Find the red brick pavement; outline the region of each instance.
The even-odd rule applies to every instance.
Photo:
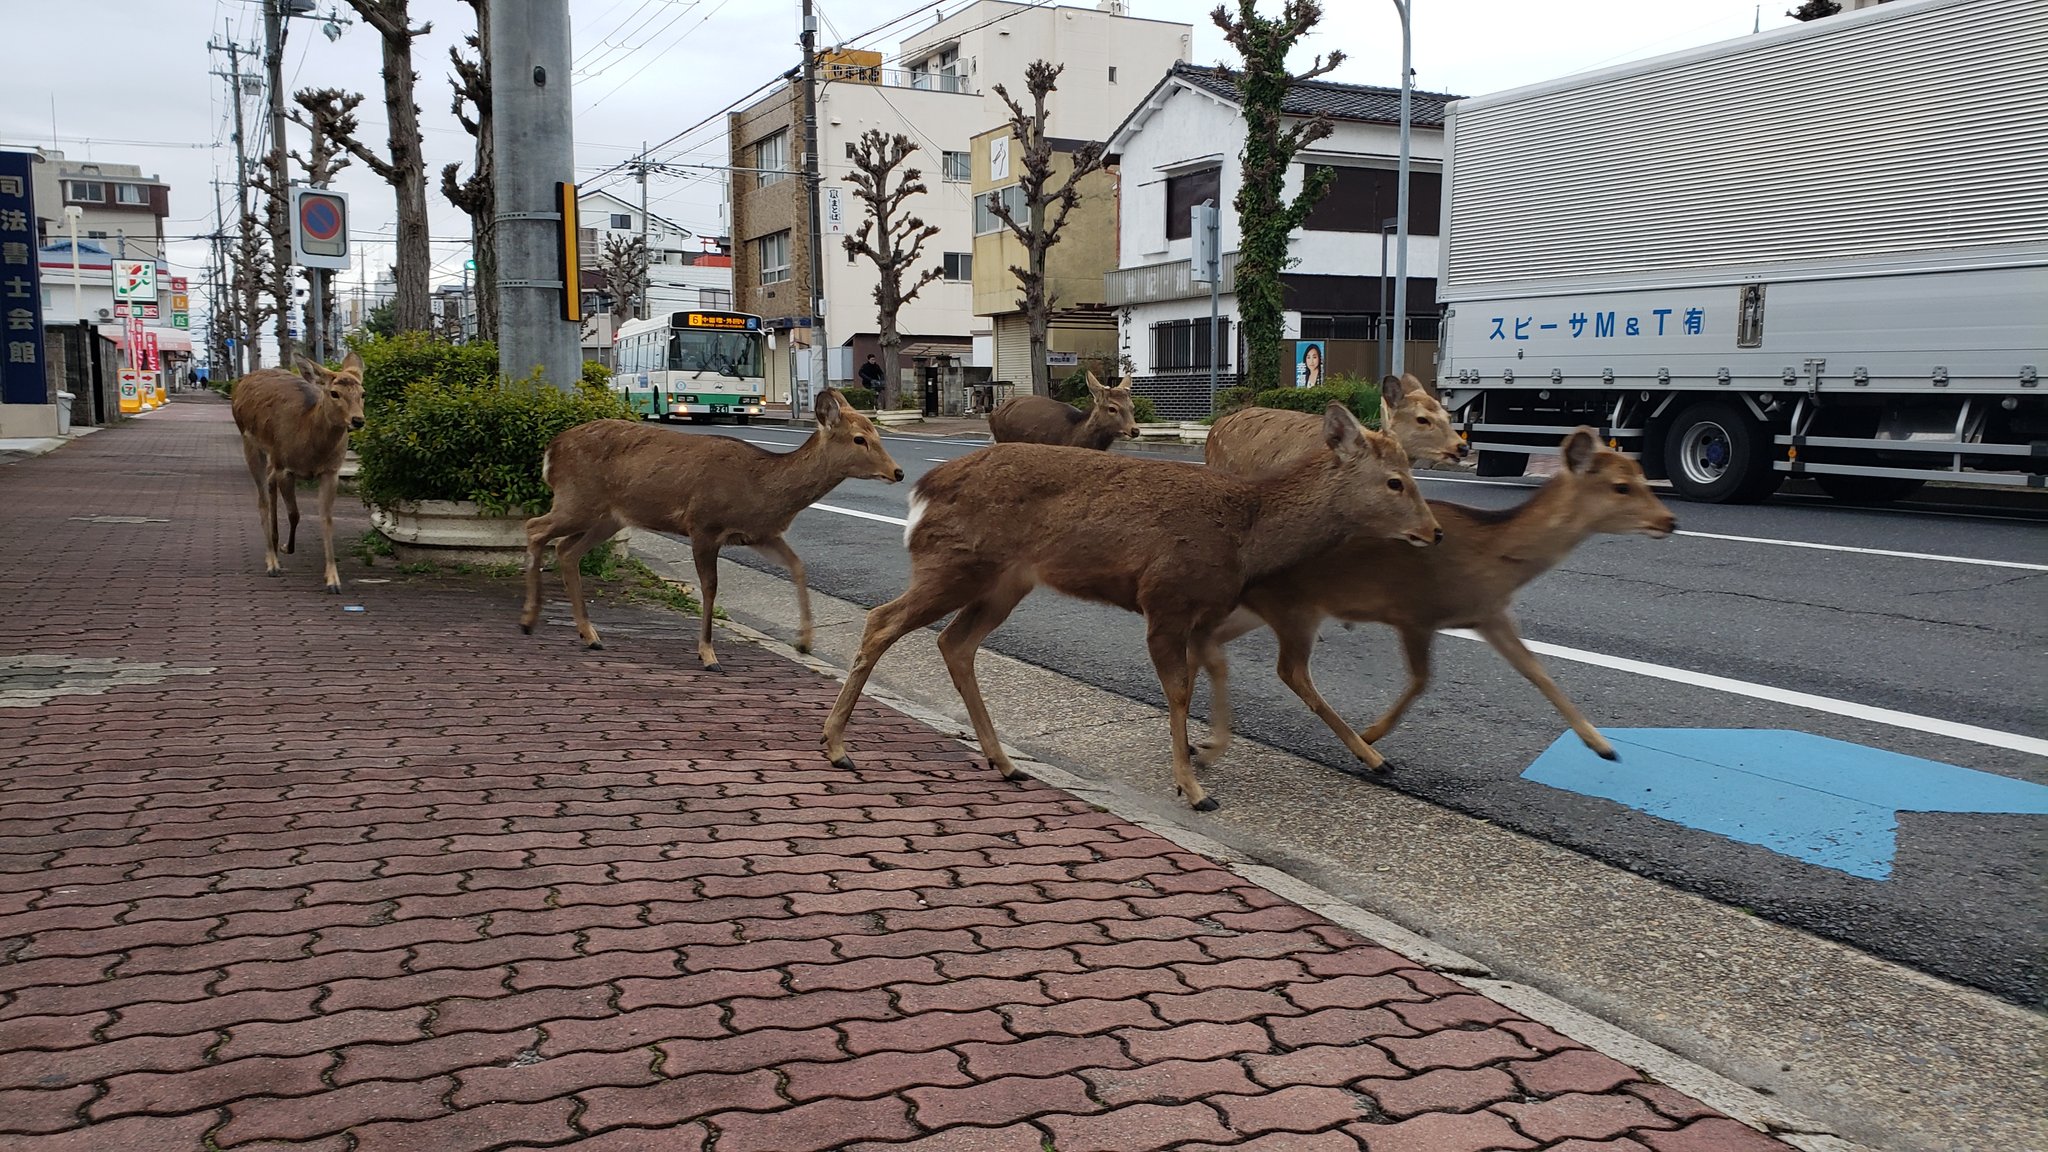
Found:
[[[514,589],[427,581],[319,591],[317,541],[277,580],[262,578],[253,500],[222,404],[186,397],[160,414],[0,471],[0,688],[23,685],[23,654],[211,669],[0,709],[0,1146],[12,1152],[206,1149],[461,1152],[574,1144],[591,1152],[917,1148],[932,1152],[1135,1152],[1161,1148],[1443,1152],[1544,1148],[1585,1152],[1741,1152],[1784,1147],[1155,836],[1040,783],[999,783],[963,748],[878,705],[859,718],[865,766],[852,776],[824,765],[814,745],[836,686],[767,652],[727,641],[723,677],[697,670],[689,621],[617,608],[611,650],[584,654],[557,628],[543,642],[517,633]],[[97,515],[163,517],[168,523],[91,523]]]

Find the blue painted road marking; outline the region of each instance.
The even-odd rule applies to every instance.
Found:
[[[2048,786],[1796,731],[1723,729],[1604,729],[1622,757],[1618,763],[1599,759],[1570,732],[1564,733],[1522,773],[1524,778],[1562,790],[1608,799],[1657,817],[1864,878],[1882,880],[1891,876],[1898,811],[2048,814]]]

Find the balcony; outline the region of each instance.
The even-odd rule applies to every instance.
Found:
[[[820,66],[818,73],[820,80],[828,82],[852,83],[969,95],[980,95],[967,78],[953,73],[884,68],[841,63],[828,63]]]

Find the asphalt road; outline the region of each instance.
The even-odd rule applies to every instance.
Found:
[[[2048,708],[2048,511],[1929,504],[1866,511],[1790,494],[1753,507],[1674,504],[1682,534],[1669,539],[1595,537],[1516,601],[1524,638],[1574,651],[1543,656],[1553,678],[1632,758],[1622,728],[1788,729],[2048,786]],[[1907,771],[1896,779],[1896,855],[1883,879],[1816,863],[1838,831],[1819,815],[1807,849],[1778,850],[1528,779],[1521,774],[1567,729],[1540,695],[1482,643],[1439,636],[1433,686],[1380,748],[1400,766],[1389,786],[2021,1003],[2042,1004],[2048,980],[2048,815],[1912,810],[1954,807],[1948,780]],[[790,534],[817,590],[867,606],[895,598],[908,581],[900,528],[908,487],[851,481],[799,517]],[[990,648],[1143,702],[1162,705],[1137,616],[1040,591],[990,638]],[[1237,731],[1342,771],[1355,767],[1350,755],[1271,673],[1273,645],[1263,630],[1231,646]],[[1404,677],[1391,630],[1327,624],[1313,662],[1317,683],[1333,705],[1362,728],[1397,694]],[[1513,506],[1534,483],[1421,474],[1429,498],[1486,507]],[[978,444],[890,436],[887,444],[910,478]],[[679,427],[678,432],[730,434],[771,447],[794,447],[800,430]],[[1852,793],[1885,767],[1850,752],[1840,786]],[[1785,822],[1785,811],[1742,811],[1742,804],[1775,805],[1729,794],[1736,824]],[[728,558],[766,570],[779,570],[745,551]],[[1918,717],[1970,727],[1929,732]]]

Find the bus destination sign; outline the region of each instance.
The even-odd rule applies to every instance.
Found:
[[[672,323],[674,327],[697,329],[748,331],[758,330],[760,322],[758,316],[728,312],[713,312],[693,310],[678,314]]]

